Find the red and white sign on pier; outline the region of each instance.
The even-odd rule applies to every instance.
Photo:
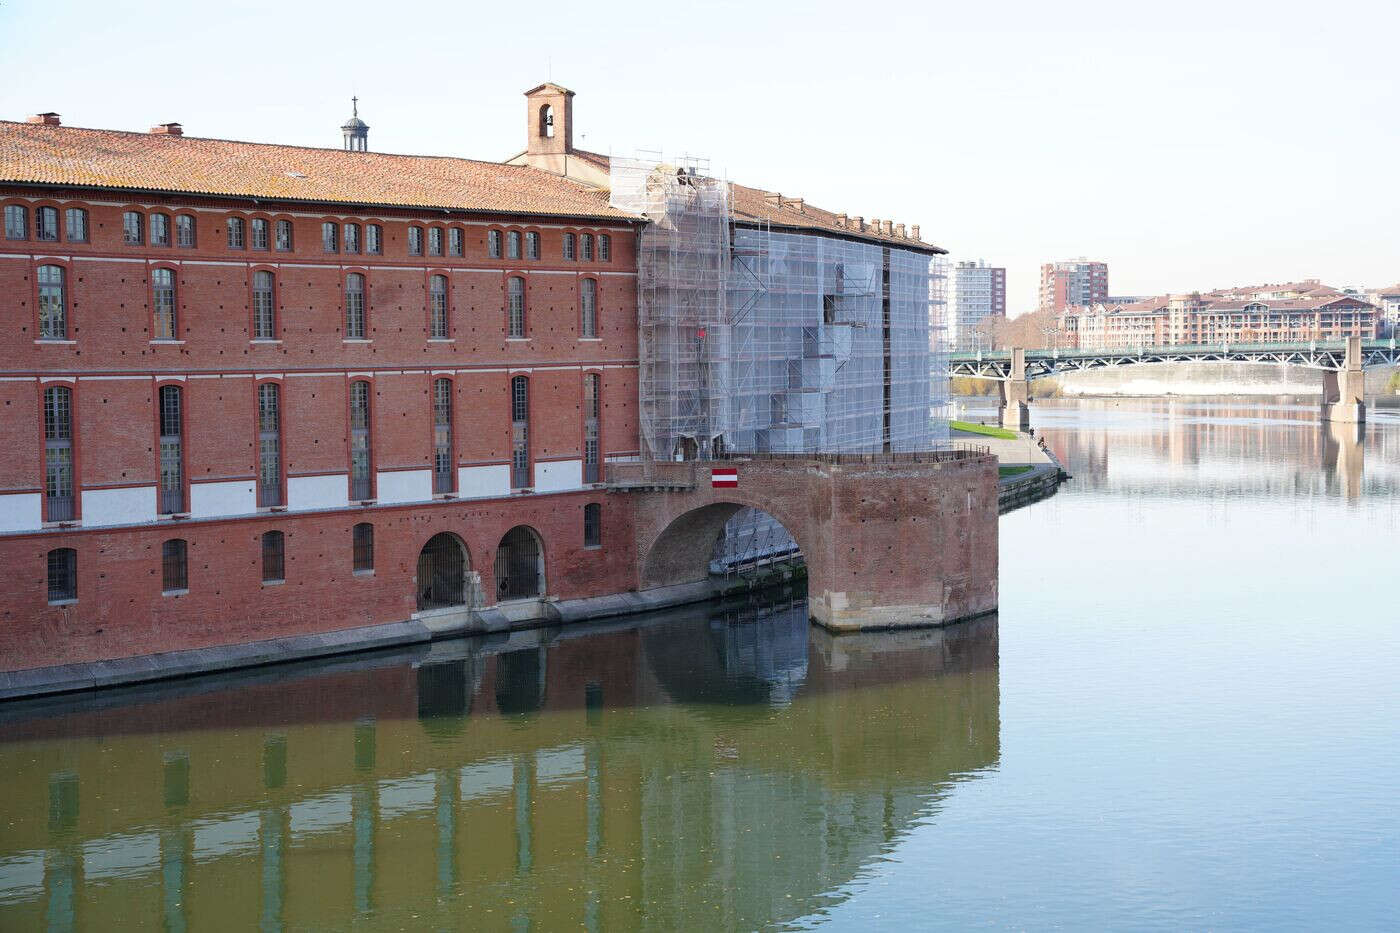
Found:
[[[734,487],[738,487],[738,473],[737,468],[731,467],[716,467],[711,469],[712,488]]]

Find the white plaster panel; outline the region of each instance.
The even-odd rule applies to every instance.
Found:
[[[510,494],[510,466],[505,464],[459,468],[458,493],[462,498],[472,498],[506,496]]]
[[[290,831],[293,837],[299,839],[316,833],[340,830],[350,824],[352,817],[352,801],[350,793],[341,791],[329,793],[292,803],[288,809]]]
[[[399,779],[383,780],[379,782],[378,789],[379,814],[381,819],[391,819],[401,815],[414,812],[431,811],[435,802],[435,777],[431,772]]]
[[[499,794],[512,792],[514,778],[513,765],[510,760],[502,758],[486,761],[462,767],[460,771],[460,795],[463,800],[469,800]]]
[[[9,532],[39,529],[42,523],[42,514],[41,495],[37,493],[0,494],[0,532]]]
[[[260,819],[258,813],[246,812],[219,819],[205,819],[193,823],[193,840],[192,853],[196,861],[204,861],[218,857],[256,850],[259,844]]]
[[[142,486],[113,489],[83,489],[81,518],[84,526],[127,524],[149,522],[156,520],[156,486]]]
[[[348,475],[344,473],[288,478],[288,507],[292,510],[304,510],[338,508],[348,507]]]
[[[545,492],[576,489],[582,487],[583,460],[567,460],[535,464],[535,476],[534,491]]]
[[[159,836],[154,832],[140,834],[113,835],[86,842],[83,846],[83,873],[86,880],[98,880],[112,878],[128,878],[154,871],[160,867],[160,856]]]
[[[195,518],[249,514],[256,511],[255,485],[252,480],[191,483],[191,516]]]
[[[432,475],[430,470],[405,470],[401,471],[378,472],[377,477],[377,502],[384,503],[427,501],[433,499],[432,486]]]

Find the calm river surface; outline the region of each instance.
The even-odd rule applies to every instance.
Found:
[[[1076,477],[1056,497],[1002,518],[1000,615],[935,631],[832,637],[807,625],[800,593],[760,606],[708,607],[608,625],[540,631],[36,705],[0,706],[0,929],[710,929],[1139,928],[1240,929],[1395,928],[1400,908],[1400,417],[1380,411],[1363,433],[1317,425],[1313,405],[1155,400],[1037,402],[1034,422]]]

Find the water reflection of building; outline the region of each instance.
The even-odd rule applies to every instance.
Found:
[[[1390,489],[1400,485],[1399,457],[1387,456],[1385,450],[1397,443],[1380,420],[1371,429],[1317,423],[1315,405],[1297,405],[1284,400],[1152,399],[1078,399],[1071,401],[1041,400],[1037,429],[1061,458],[1079,488],[1100,489],[1140,496],[1193,494],[1338,496],[1357,499],[1366,487],[1365,447],[1377,448],[1371,460],[1370,484],[1374,489]]]
[[[452,643],[322,667],[93,697],[77,708],[10,707],[0,728],[7,794],[0,808],[0,928],[131,925],[344,928],[367,916],[384,925],[651,927],[755,927],[818,911],[870,862],[893,848],[941,787],[996,764],[1000,753],[996,620],[898,635],[835,637],[808,628],[802,602],[783,609],[719,615],[698,607],[688,619],[572,632],[527,632],[492,641]]]

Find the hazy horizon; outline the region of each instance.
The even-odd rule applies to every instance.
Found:
[[[1313,278],[1338,286],[1378,287],[1400,281],[1399,212],[1392,162],[1400,136],[1393,119],[1400,97],[1387,53],[1400,13],[1334,3],[1320,20],[1315,6],[1188,4],[1166,20],[1112,3],[1007,4],[992,15],[984,7],[804,4],[801,15],[732,2],[699,7],[613,3],[591,21],[562,4],[473,9],[435,2],[392,11],[368,4],[294,5],[257,2],[215,12],[181,4],[152,2],[113,6],[60,1],[0,4],[0,50],[8,74],[32,76],[0,86],[0,120],[57,110],[68,125],[138,130],[180,120],[190,134],[336,148],[355,93],[374,150],[503,159],[524,148],[523,90],[550,79],[577,91],[575,144],[606,153],[629,154],[640,148],[707,155],[716,174],[806,199],[836,211],[921,225],[924,238],[948,248],[954,261],[983,259],[1008,268],[1008,305],[1012,315],[1033,309],[1039,263],[1084,256],[1109,262],[1109,293],[1137,295]]]

